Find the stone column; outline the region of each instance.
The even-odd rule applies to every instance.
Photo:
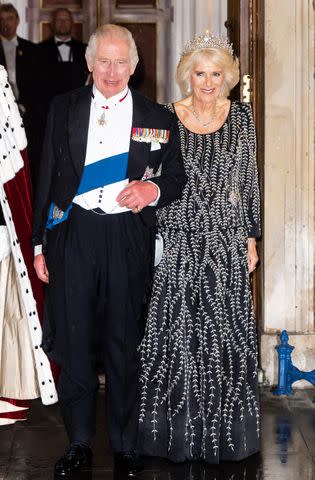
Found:
[[[261,345],[262,367],[265,372],[267,382],[271,384],[277,383],[277,359],[274,348],[281,330],[286,329],[290,336],[290,344],[295,346],[293,357],[296,366],[304,370],[311,370],[315,368],[314,289],[314,133],[314,29],[312,0],[298,2],[294,0],[265,1],[265,90],[266,94],[265,157],[264,247],[265,251],[264,280],[264,307],[263,330]]]

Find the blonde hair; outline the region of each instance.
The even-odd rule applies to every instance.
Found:
[[[97,28],[97,29],[90,37],[86,51],[86,56],[88,63],[92,64],[94,60],[95,52],[96,48],[96,44],[99,39],[105,37],[115,37],[124,40],[128,42],[130,47],[130,61],[132,66],[135,67],[137,64],[139,59],[136,45],[133,37],[130,31],[126,28],[118,25],[110,24],[106,24]]]
[[[239,82],[239,62],[237,57],[234,58],[231,54],[224,49],[212,48],[200,49],[182,54],[181,58],[178,64],[176,74],[176,80],[181,90],[182,94],[186,97],[190,95],[191,89],[190,79],[192,72],[196,65],[205,61],[209,61],[222,68],[224,75],[224,82],[221,88],[220,97],[227,97],[232,89]]]

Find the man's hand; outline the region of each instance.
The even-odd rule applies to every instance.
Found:
[[[150,204],[156,200],[158,193],[158,188],[154,183],[150,182],[145,182],[134,180],[127,185],[120,193],[116,199],[121,207],[126,207],[130,209],[135,213],[139,213],[142,209]]]
[[[256,239],[254,238],[248,238],[248,269],[249,273],[252,273],[256,268],[257,262],[258,264],[259,259],[256,246]]]
[[[33,264],[37,275],[40,280],[46,283],[49,283],[49,275],[46,264],[45,258],[43,254],[39,254],[35,256],[34,260],[34,264]]]

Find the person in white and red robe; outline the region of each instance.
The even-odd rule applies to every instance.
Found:
[[[33,254],[31,242],[32,208],[31,188],[26,146],[27,142],[23,125],[4,67],[0,66],[0,425],[26,419],[31,399],[41,396],[44,404],[56,403],[57,399],[53,374],[48,360],[41,348],[41,326],[39,320],[42,316],[43,294],[42,287],[35,274],[33,267]]]

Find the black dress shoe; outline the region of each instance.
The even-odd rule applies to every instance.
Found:
[[[68,449],[63,457],[59,459],[55,465],[55,477],[65,477],[70,475],[83,469],[91,467],[92,461],[92,450],[88,447],[84,447],[80,445],[71,445]]]
[[[116,478],[120,475],[126,477],[134,477],[143,470],[143,465],[140,461],[138,455],[133,451],[129,452],[115,453],[114,457],[115,463],[115,474]]]

